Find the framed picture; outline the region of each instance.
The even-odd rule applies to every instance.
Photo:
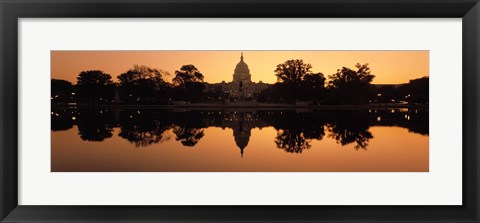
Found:
[[[479,26],[480,6],[477,0],[455,1],[433,0],[395,1],[336,1],[326,0],[304,1],[133,1],[45,0],[21,1],[1,1],[1,99],[0,103],[1,193],[1,222],[143,222],[228,221],[275,222],[281,221],[356,222],[478,222],[479,112]]]

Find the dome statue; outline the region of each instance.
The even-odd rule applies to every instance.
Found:
[[[233,76],[233,82],[251,82],[251,75],[248,66],[244,61],[243,52],[241,54],[240,61],[236,66]]]

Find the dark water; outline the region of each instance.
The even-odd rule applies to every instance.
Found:
[[[428,171],[428,137],[429,133],[428,110],[418,109],[369,109],[347,110],[256,110],[252,109],[192,110],[118,109],[52,109],[52,171],[159,171],[214,172],[223,171],[242,172],[259,171],[263,172],[322,171],[346,171],[351,172],[374,171],[379,172],[390,171],[421,172]]]

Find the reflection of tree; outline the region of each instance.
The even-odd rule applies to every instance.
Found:
[[[368,129],[372,126],[394,126],[406,128],[411,132],[428,136],[428,110],[414,109],[383,109],[300,111],[290,110],[264,111],[266,110],[245,112],[238,110],[229,112],[221,111],[209,111],[201,110],[183,111],[151,110],[147,109],[141,110],[126,110],[115,112],[106,109],[100,110],[76,110],[53,108],[51,116],[51,131],[67,130],[77,123],[80,137],[87,141],[102,141],[112,136],[113,128],[119,126],[120,130],[119,136],[133,143],[138,147],[144,147],[169,140],[168,130],[172,129],[176,140],[188,147],[194,147],[205,135],[205,129],[211,126],[233,129],[234,141],[241,151],[247,147],[252,129],[256,127],[262,128],[270,125],[277,130],[277,135],[274,140],[276,147],[290,153],[300,153],[309,148],[314,140],[322,140],[326,134],[342,146],[352,144],[355,149],[365,149],[369,146],[370,140],[374,137]]]
[[[173,129],[173,131],[176,136],[176,140],[181,142],[184,146],[192,147],[196,145],[204,135],[204,131],[202,129],[194,128],[189,128],[185,127],[175,126]]]
[[[369,143],[369,140],[373,138],[372,133],[368,131],[370,125],[368,117],[369,117],[369,112],[361,110],[363,111],[340,111],[333,113],[328,117],[332,118],[327,125],[329,132],[330,132],[329,137],[334,139],[342,146],[353,143],[357,144],[353,147],[356,149],[366,149]]]
[[[277,147],[287,152],[300,153],[305,149],[311,148],[311,139],[322,140],[325,134],[325,125],[329,133],[329,137],[334,139],[343,146],[351,143],[355,143],[355,149],[366,149],[370,139],[374,137],[368,130],[371,124],[370,115],[367,110],[350,110],[348,111],[333,111],[311,112],[299,112],[290,111],[270,112],[262,113],[262,118],[278,129],[277,136],[275,140]]]
[[[370,120],[370,125],[375,126],[397,126],[407,128],[409,132],[411,132],[427,136],[429,135],[429,114],[428,110],[422,109],[407,109],[402,112],[397,109],[375,109],[371,111]]]
[[[311,148],[311,139],[322,140],[325,134],[324,128],[325,122],[324,116],[314,112],[304,112],[298,113],[294,111],[281,111],[279,112],[261,112],[261,117],[272,125],[278,130],[275,142],[278,148],[291,153],[301,153],[303,150]]]
[[[311,139],[322,140],[325,134],[324,125],[317,125],[314,123],[310,123],[310,125],[303,129],[303,133],[306,139]]]
[[[306,139],[302,131],[294,130],[282,129],[277,132],[277,135],[275,139],[275,144],[278,146],[276,147],[290,153],[302,153],[303,150],[308,149],[311,147],[310,142],[310,140]]]
[[[415,110],[415,112],[412,111],[412,112],[408,114],[408,120],[404,119],[405,124],[404,126],[411,132],[423,135],[429,135],[429,115],[428,111],[422,110]]]
[[[60,131],[67,130],[73,127],[72,115],[71,114],[72,111],[67,110],[63,110],[57,109],[59,110],[52,110],[51,115],[51,130],[54,131]]]
[[[74,119],[78,120],[77,122],[79,134],[82,139],[86,141],[93,141],[100,142],[108,138],[112,137],[112,133],[114,125],[115,125],[113,112],[109,111],[97,110],[81,110]]]
[[[369,140],[374,137],[373,136],[369,131],[365,129],[345,128],[344,126],[338,125],[328,125],[329,130],[330,132],[329,137],[333,138],[334,139],[343,146],[354,142],[357,144],[353,147],[356,149],[366,149],[369,143]]]
[[[173,131],[176,137],[176,140],[181,142],[185,146],[192,147],[196,145],[204,135],[205,122],[209,119],[206,114],[204,116],[203,112],[195,111],[187,111],[189,112],[176,113],[172,116],[175,127],[174,126]]]
[[[155,112],[143,111],[123,111],[120,116],[121,116],[120,126],[121,130],[119,136],[135,144],[136,147],[145,147],[157,143],[167,141],[170,139],[164,133],[169,129],[171,125],[155,116]]]

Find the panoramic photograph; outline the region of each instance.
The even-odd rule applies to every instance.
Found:
[[[429,172],[429,51],[398,50],[388,51],[324,51],[198,50],[194,51],[176,50],[129,51],[61,50],[51,52],[51,172]]]

